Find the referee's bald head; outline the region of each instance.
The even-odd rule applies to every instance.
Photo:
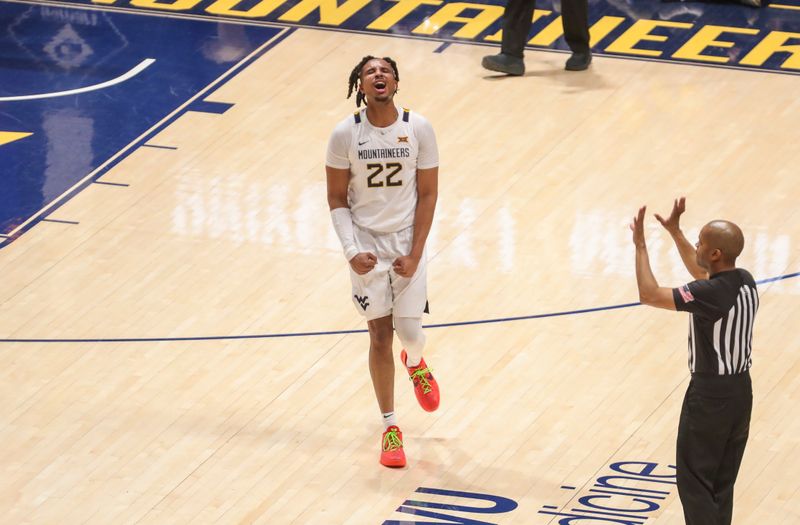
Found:
[[[708,243],[712,249],[719,249],[722,254],[722,258],[726,263],[733,264],[742,251],[744,246],[744,238],[741,229],[735,224],[726,220],[714,220],[704,226],[705,236]]]

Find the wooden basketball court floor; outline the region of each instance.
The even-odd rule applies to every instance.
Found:
[[[177,149],[140,147],[101,179],[130,186],[90,185],[51,216],[76,223],[42,222],[0,251],[0,399],[0,520],[4,523],[264,523],[268,524],[487,523],[558,523],[552,512],[569,512],[617,462],[652,463],[656,473],[670,474],[679,409],[687,383],[687,315],[638,307],[628,220],[642,203],[667,214],[675,196],[688,197],[684,226],[691,239],[710,218],[728,218],[742,225],[747,243],[739,264],[760,280],[789,276],[763,283],[754,344],[754,411],[750,439],[737,485],[735,524],[800,524],[800,342],[800,288],[797,79],[792,76],[600,57],[585,74],[563,72],[563,53],[528,52],[525,78],[494,78],[479,68],[480,58],[493,48],[458,44],[436,54],[437,42],[300,29],[217,91],[212,100],[236,104],[222,116],[189,112],[148,142]],[[442,407],[431,415],[419,409],[402,368],[397,368],[397,410],[410,465],[394,471],[378,465],[380,419],[367,369],[367,342],[364,324],[350,302],[347,270],[330,223],[325,197],[324,152],[329,132],[355,105],[344,98],[349,70],[365,53],[394,56],[402,74],[397,102],[427,116],[437,132],[441,155],[440,198],[429,248],[430,323],[426,355],[442,387]],[[450,517],[450,521],[395,511],[410,499],[487,508],[487,501],[414,492],[421,487],[509,498],[519,506],[500,515],[427,508]],[[656,278],[667,287],[691,279],[652,216],[646,229]],[[670,493],[641,522],[663,525],[683,523],[674,484],[638,484]],[[619,496],[613,504],[641,508],[641,504]]]

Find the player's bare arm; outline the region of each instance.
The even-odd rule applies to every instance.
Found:
[[[644,234],[644,228],[643,224],[646,210],[646,205],[639,209],[638,214],[634,217],[630,227],[632,231],[632,237],[636,250],[636,274],[640,303],[647,305],[672,310],[676,309],[671,288],[660,287],[657,282],[652,272]]]
[[[337,169],[326,165],[327,187],[327,195],[329,207],[331,211],[341,208],[345,208],[349,210],[347,195],[350,173],[350,169]],[[349,263],[354,272],[360,275],[366,274],[374,268],[377,262],[377,255],[367,252],[359,252],[349,259]]]
[[[417,170],[417,200],[414,221],[414,230],[411,251],[407,256],[397,258],[393,263],[393,267],[396,273],[403,277],[411,277],[415,273],[423,253],[426,241],[430,231],[438,195],[438,167]]]
[[[680,228],[680,217],[685,211],[685,196],[674,200],[673,208],[669,216],[665,220],[660,214],[655,214],[656,218],[671,236],[679,251],[682,260],[686,268],[695,279],[704,279],[708,278],[708,274],[706,270],[699,266],[696,261],[696,250],[694,246],[685,236]]]

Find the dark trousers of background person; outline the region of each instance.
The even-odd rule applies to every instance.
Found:
[[[687,525],[729,525],[732,520],[734,485],[743,456],[748,437],[752,405],[752,387],[749,371],[742,374],[723,376],[693,375],[686,393],[680,417],[677,444],[677,486]]]
[[[523,57],[523,51],[528,39],[533,13],[535,9],[535,0],[509,0],[504,12],[502,47],[502,53],[521,58]],[[590,49],[589,44],[590,39],[588,24],[588,0],[561,0],[562,18],[565,39],[573,53],[588,53]]]

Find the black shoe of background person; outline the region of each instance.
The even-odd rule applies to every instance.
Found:
[[[524,74],[525,70],[524,60],[521,58],[502,53],[483,57],[482,66],[486,69],[493,71],[504,73],[514,76],[520,76]]]
[[[589,66],[592,60],[592,56],[591,51],[584,53],[573,53],[570,57],[566,62],[565,69],[569,71],[579,71],[586,70]]]

